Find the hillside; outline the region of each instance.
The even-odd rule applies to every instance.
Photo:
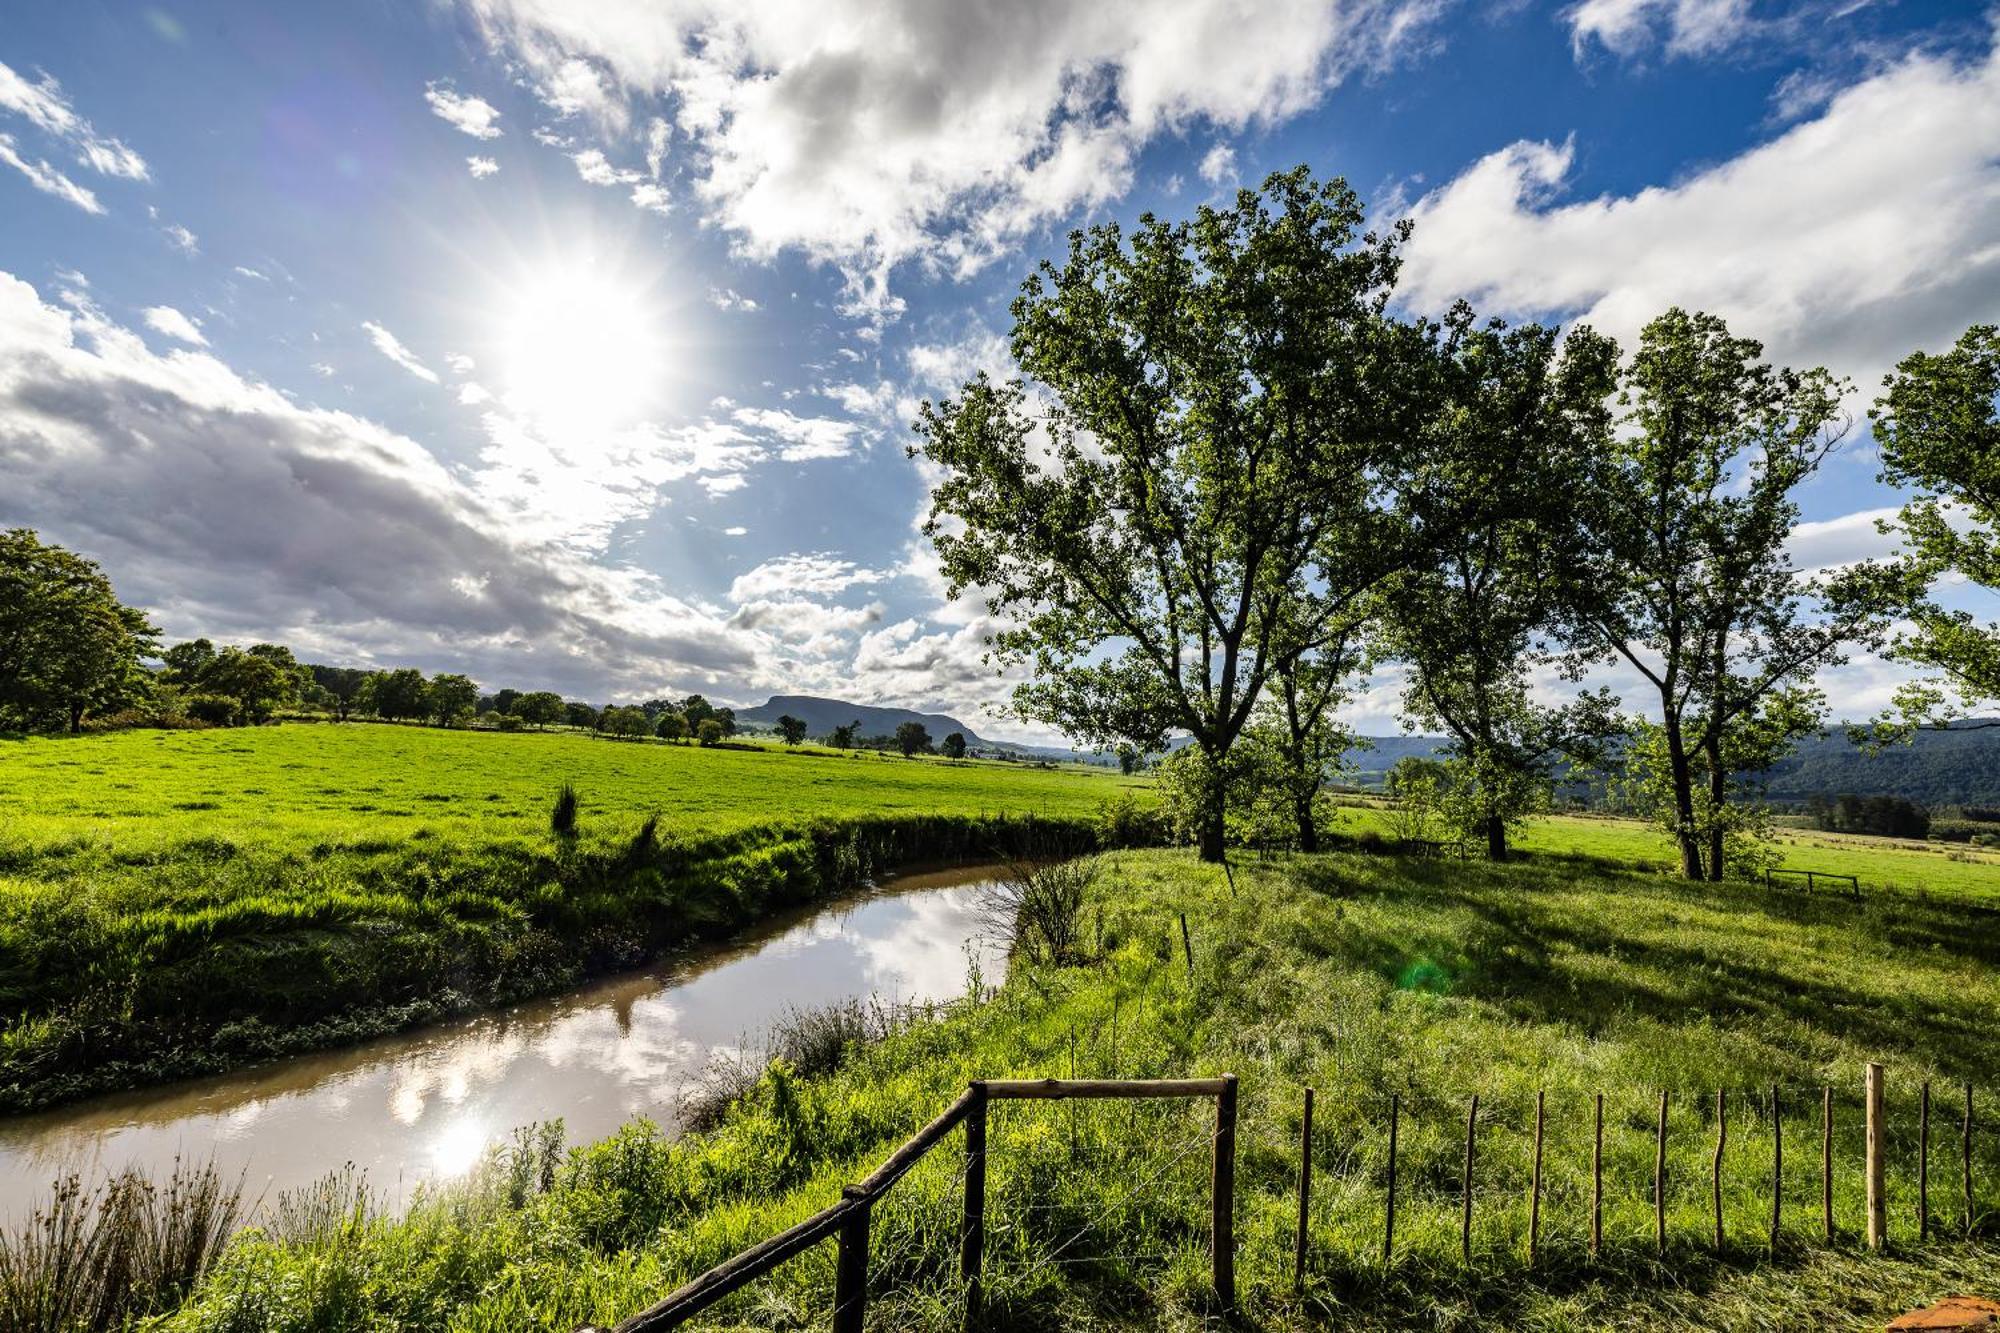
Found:
[[[1893,746],[1873,755],[1853,745],[1840,729],[1803,743],[1795,753],[1772,770],[1768,791],[1774,801],[1795,802],[1816,794],[1831,796],[1843,793],[1903,796],[1929,807],[1951,804],[1986,804],[2000,801],[2000,725],[1960,725],[1950,729],[1919,732],[1910,744]]]
[[[914,721],[926,726],[935,741],[954,731],[964,735],[969,745],[984,747],[996,744],[979,736],[972,728],[947,714],[881,706],[856,704],[829,698],[800,695],[772,695],[763,705],[735,710],[738,722],[765,727],[775,726],[779,717],[787,714],[805,721],[810,735],[818,738],[845,724],[859,720],[863,736],[890,735],[902,723]]]

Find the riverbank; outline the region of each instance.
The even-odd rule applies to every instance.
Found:
[[[1778,1309],[1801,1327],[1874,1330],[1899,1310],[1999,1273],[2000,1097],[1981,1082],[1973,1159],[1978,1236],[1959,1240],[1953,1141],[1934,1131],[1932,1244],[1916,1246],[1915,1088],[1984,1079],[2000,1058],[1995,915],[1971,903],[1785,897],[1578,866],[1437,864],[1340,853],[1240,863],[1234,882],[1176,852],[1115,855],[1084,903],[1086,955],[1079,966],[1017,965],[996,1000],[846,1051],[841,1067],[814,1079],[774,1069],[715,1131],[674,1142],[644,1123],[555,1159],[526,1144],[469,1186],[441,1193],[397,1221],[359,1217],[336,1202],[307,1221],[244,1236],[164,1330],[364,1327],[561,1330],[616,1322],[717,1261],[824,1206],[978,1076],[1238,1074],[1242,1080],[1236,1231],[1245,1320],[1254,1328],[1752,1329]],[[989,1139],[988,1323],[997,1328],[1197,1328],[1207,1319],[1208,1114],[1198,1105],[1009,1105]],[[943,1150],[908,1176],[874,1217],[875,1318],[886,1328],[955,1329],[957,1154]],[[1860,1250],[1860,1067],[1886,1060],[1891,1081],[1890,1255]],[[824,1245],[733,1299],[744,1321],[818,1323],[830,1302],[832,1250]],[[1316,1183],[1307,1287],[1295,1295],[1291,1270],[1301,1086],[1317,1088]],[[1836,1088],[1837,1245],[1818,1240],[1818,1088]],[[1587,1254],[1590,1096],[1606,1095],[1604,1253]],[[1473,1262],[1459,1259],[1460,1177],[1467,1098],[1482,1105]],[[1549,1123],[1538,1266],[1523,1257],[1535,1094],[1545,1093]],[[1768,1089],[1778,1086],[1786,1108],[1785,1238],[1770,1254]],[[1650,1185],[1659,1090],[1671,1092],[1667,1256],[1655,1256]],[[1394,1262],[1381,1259],[1389,1095],[1399,1099],[1401,1188]],[[1713,1251],[1710,1176],[1716,1088],[1733,1106],[1722,1193],[1727,1242]],[[1192,970],[1177,932],[1181,912],[1190,920]]]
[[[117,854],[74,848],[63,873],[0,885],[0,995],[10,1019],[0,1035],[0,1112],[15,1112],[352,1042],[561,990],[730,933],[773,914],[852,891],[874,876],[904,865],[1086,851],[1099,843],[1095,819],[934,814],[861,817],[749,828],[708,836],[665,837],[651,819],[623,827],[597,822],[576,838],[421,841],[307,854],[194,839],[97,878],[92,866]]]

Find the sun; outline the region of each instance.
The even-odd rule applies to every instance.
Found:
[[[664,315],[647,284],[582,258],[554,264],[530,274],[513,289],[501,327],[501,393],[510,411],[531,420],[546,434],[575,438],[612,432],[638,421],[658,405],[669,373]]]

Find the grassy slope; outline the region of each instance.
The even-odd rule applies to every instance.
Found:
[[[1239,1228],[1245,1306],[1256,1328],[1871,1329],[1908,1305],[2000,1277],[1991,1219],[2000,1202],[2000,1098],[1982,1086],[1977,1174],[1987,1239],[1877,1259],[1859,1253],[1859,1069],[1872,1058],[1891,1065],[1894,1236],[1913,1239],[1912,1091],[1918,1079],[1989,1078],[2000,1057],[2000,921],[1988,907],[1949,901],[1772,898],[1746,886],[1693,886],[1579,865],[1424,864],[1342,853],[1242,865],[1232,898],[1217,872],[1176,853],[1122,853],[1096,887],[1103,953],[1083,969],[1016,969],[998,998],[850,1054],[847,1066],[820,1080],[769,1079],[719,1132],[670,1145],[641,1125],[573,1155],[550,1192],[511,1204],[501,1171],[485,1185],[421,1204],[407,1221],[244,1240],[169,1329],[353,1328],[560,1329],[615,1320],[740,1247],[821,1207],[977,1074],[1162,1074],[1235,1072],[1243,1078]],[[1192,1107],[1025,1105],[996,1109],[992,1145],[990,1301],[998,1327],[1196,1327],[1203,1311],[1206,1118]],[[932,1155],[875,1214],[880,1328],[955,1328],[950,1291],[957,1167],[950,1149]],[[756,1326],[818,1326],[829,1304],[832,1249],[823,1246],[728,1307]],[[1301,1084],[1320,1091],[1313,1281],[1303,1300],[1290,1294],[1291,1193]],[[1769,1127],[1756,1096],[1774,1082],[1786,1090],[1788,1242],[1775,1259],[1765,1253]],[[1607,1096],[1607,1255],[1594,1265],[1582,1254],[1590,1093]],[[1817,1230],[1817,1087],[1838,1088],[1839,1248],[1807,1243]],[[1537,1089],[1550,1097],[1542,1268],[1522,1266],[1528,1126]],[[1659,1087],[1674,1092],[1670,1255],[1658,1262],[1651,1248],[1651,1121]],[[1457,1260],[1457,1190],[1466,1098],[1479,1092],[1483,1109],[1476,1264]],[[1725,1193],[1730,1243],[1719,1259],[1707,1253],[1710,1103],[1718,1085],[1734,1098]],[[1385,1273],[1379,1259],[1386,1101],[1403,1097],[1399,1262]],[[1955,1138],[1939,1128],[1933,1211],[1957,1217]],[[1194,923],[1196,975],[1185,975],[1173,915]]]
[[[784,905],[841,889],[889,860],[989,852],[1003,832],[988,820],[1027,816],[1079,824],[1122,784],[1101,773],[608,742],[571,734],[492,735],[352,724],[180,733],[145,732],[0,744],[0,1110],[353,1039],[472,1007],[550,991]],[[582,837],[561,847],[547,831],[551,797],[565,780],[582,794]],[[645,816],[658,813],[658,835],[637,843]]]

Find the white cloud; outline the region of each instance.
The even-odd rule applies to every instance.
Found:
[[[739,408],[731,414],[739,424],[764,431],[780,440],[779,456],[786,461],[804,461],[845,457],[854,451],[859,429],[854,422],[822,417],[800,417],[787,411],[773,409]]]
[[[734,580],[729,591],[730,601],[739,604],[761,600],[781,600],[802,595],[830,596],[859,585],[879,583],[889,575],[859,566],[854,562],[824,552],[791,554],[767,561]]]
[[[53,77],[44,74],[39,83],[31,83],[6,64],[0,62],[0,109],[24,118],[43,133],[73,149],[78,162],[103,175],[142,181],[150,175],[143,157],[116,138],[98,135],[89,122],[77,114]]]
[[[43,159],[29,160],[20,153],[12,136],[0,132],[0,161],[22,173],[35,188],[61,199],[91,214],[103,214],[107,211],[91,190],[78,184]]]
[[[572,153],[571,159],[582,179],[588,183],[606,187],[635,183],[644,179],[640,172],[613,167],[601,150],[593,148]]]
[[[1575,316],[1630,343],[1643,322],[1674,304],[1726,316],[1735,332],[1760,339],[1781,362],[1827,365],[1870,392],[1882,372],[1913,347],[1941,345],[2000,306],[2000,47],[1980,58],[1962,63],[1920,53],[1873,74],[1837,95],[1816,118],[1796,123],[1768,141],[1668,186],[1574,202],[1560,199],[1576,153],[1575,144],[1521,141],[1488,156],[1418,203],[1401,289],[1403,299],[1435,312],[1460,295],[1497,314]]]
[[[1313,105],[1349,73],[1393,60],[1441,7],[1437,0],[1246,0],[1224,7],[1198,0],[1013,0],[941,5],[932,0],[819,0],[724,6],[705,0],[614,0],[582,7],[562,0],[465,0],[493,44],[524,63],[545,100],[563,115],[592,117],[607,133],[623,133],[635,99],[666,98],[675,133],[689,142],[693,189],[708,211],[754,258],[794,249],[838,265],[849,281],[851,303],[879,316],[895,310],[887,278],[897,264],[916,259],[970,272],[1042,226],[1118,197],[1128,187],[1138,151],[1156,136],[1204,123],[1226,130],[1283,120]]]
[[[477,139],[490,140],[501,136],[502,131],[497,124],[501,112],[480,97],[458,94],[449,84],[435,81],[426,85],[425,99],[435,114],[461,132]]]
[[[531,541],[413,441],[350,413],[304,408],[199,350],[160,355],[97,312],[43,304],[29,284],[0,273],[0,475],[0,525],[32,522],[50,539],[87,553],[110,569],[124,598],[147,609],[170,635],[283,640],[317,660],[468,670],[478,678],[588,692],[650,688],[674,676],[755,680],[769,638],[734,628],[671,594],[644,571],[581,559],[565,547]]]
[[[455,374],[462,376],[471,374],[476,368],[476,362],[470,355],[455,352],[445,354],[444,360],[449,369]]]
[[[314,373],[324,378],[329,378],[336,374],[336,370],[332,365],[322,362],[314,362],[310,368]]]
[[[747,527],[739,526],[730,526],[723,530],[725,535],[733,537],[738,537],[746,535],[748,531]]]
[[[1898,539],[1879,531],[1878,522],[1893,519],[1899,511],[1894,506],[1855,512],[1831,519],[1798,523],[1787,539],[1786,549],[1794,564],[1804,571],[1826,570],[1893,554],[1900,544]]]
[[[1747,0],[1583,0],[1567,13],[1574,50],[1581,57],[1594,41],[1617,55],[1629,57],[1638,54],[1664,34],[1668,55],[1701,56],[1724,50],[1744,39],[1754,28]]]
[[[710,288],[709,301],[718,309],[750,312],[759,309],[758,302],[751,298],[743,296],[730,288]]]
[[[439,376],[427,366],[390,331],[379,323],[365,321],[362,325],[374,346],[381,354],[416,377],[433,384],[439,383]]]
[[[1219,185],[1232,178],[1236,170],[1236,157],[1234,149],[1226,144],[1218,143],[1209,149],[1201,160],[1198,170],[1202,179],[1213,185]]]
[[[162,224],[161,231],[174,247],[190,257],[199,254],[198,238],[190,229],[178,224]]]
[[[233,267],[233,271],[240,276],[261,282],[269,282],[269,277],[254,268],[238,265]]]
[[[175,308],[162,305],[147,308],[143,313],[146,325],[163,335],[194,346],[204,347],[208,344],[197,323]]]
[[[466,162],[470,173],[476,180],[496,174],[501,167],[495,158],[483,156],[473,155],[467,157]]]
[[[492,399],[492,394],[482,385],[475,383],[466,383],[459,388],[456,399],[461,405],[474,406],[484,404]]]

